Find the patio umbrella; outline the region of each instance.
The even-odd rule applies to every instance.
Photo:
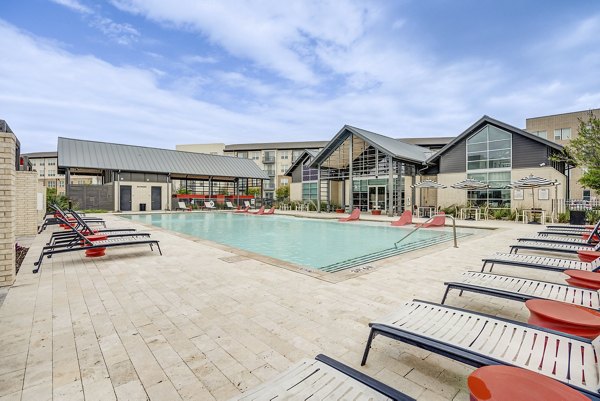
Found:
[[[555,181],[551,181],[547,179],[535,176],[531,174],[527,177],[525,177],[510,184],[508,187],[513,188],[524,189],[531,188],[532,194],[532,210],[535,206],[535,202],[534,191],[535,188],[551,186],[557,185]]]
[[[453,188],[458,189],[471,190],[475,190],[489,188],[489,185],[483,182],[477,180],[471,179],[466,179],[466,180],[459,182],[450,186]]]
[[[411,186],[411,188],[418,188],[422,189],[424,188],[428,190],[431,188],[437,189],[440,188],[446,188],[446,186],[437,182],[428,179],[420,182]],[[428,197],[428,192],[427,194],[427,199]]]

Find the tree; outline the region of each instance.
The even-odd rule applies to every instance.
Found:
[[[565,146],[565,155],[560,159],[583,169],[583,176],[577,181],[584,186],[600,192],[600,119],[590,111],[588,121],[579,119],[578,136]]]
[[[276,197],[278,201],[284,201],[284,200],[289,198],[290,192],[290,186],[288,185],[283,185],[276,189]]]
[[[68,199],[66,196],[57,194],[57,188],[46,188],[46,200],[47,212],[51,212],[55,210],[50,206],[55,204],[59,206],[60,208],[64,209],[68,208]]]
[[[251,196],[257,197],[261,192],[261,188],[259,187],[249,187],[246,192],[247,192],[248,195],[253,195]]]

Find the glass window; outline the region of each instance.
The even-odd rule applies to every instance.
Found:
[[[506,208],[510,207],[511,194],[511,190],[505,187],[511,183],[511,174],[509,170],[504,172],[469,173],[466,177],[484,182],[490,185],[490,188],[482,190],[472,191],[468,191],[467,196],[469,202],[475,205]]]
[[[554,132],[554,139],[557,140],[567,140],[571,138],[571,129],[569,128],[561,128],[559,129],[555,129]]]
[[[237,152],[237,157],[240,158],[248,158],[248,152]]]
[[[289,157],[289,151],[281,151],[280,154],[280,158],[284,160],[287,160]]]
[[[533,131],[532,134],[542,138],[546,139],[548,138],[547,133],[547,131]]]
[[[252,152],[249,152],[249,158],[253,160],[260,160],[260,152],[256,151]]]
[[[488,125],[467,140],[467,170],[505,169],[511,167],[511,153],[512,149],[511,138],[511,134],[493,126]]]
[[[302,186],[302,199],[305,200],[316,200],[317,198],[317,183],[303,183]]]

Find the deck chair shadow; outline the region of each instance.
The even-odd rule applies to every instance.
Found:
[[[361,364],[366,364],[373,339],[380,335],[433,352],[475,367],[491,365],[501,365],[514,366],[537,372],[570,386],[595,401],[600,401],[600,379],[598,374],[600,363],[596,357],[600,341],[600,337],[591,340],[519,322],[480,313],[424,301],[414,300],[406,303],[391,314],[370,324],[371,329]]]
[[[417,223],[416,222],[415,227],[423,228],[436,227],[443,227],[445,224],[445,212],[439,212],[439,213],[429,221],[424,223]]]
[[[271,380],[259,386],[229,400],[231,401],[284,400],[306,399],[315,400],[376,400],[414,401],[414,399],[352,368],[324,355],[320,354],[313,360],[304,359]]]
[[[402,214],[398,220],[391,222],[391,226],[402,226],[410,224],[412,224],[412,214],[410,210],[405,210]]]
[[[348,217],[338,219],[339,222],[346,222],[353,221],[357,221],[361,218],[360,217],[361,212],[359,208],[355,208],[352,212]]]
[[[137,237],[133,236],[124,238],[108,238],[103,240],[93,241],[85,235],[78,231],[75,231],[77,237],[77,241],[72,241],[66,244],[54,245],[47,245],[43,247],[37,262],[34,263],[35,268],[32,273],[37,273],[40,269],[45,256],[49,258],[56,254],[94,250],[98,250],[103,248],[107,248],[142,245],[149,245],[152,252],[155,245],[162,256],[162,252],[159,245],[159,241],[142,237]]]

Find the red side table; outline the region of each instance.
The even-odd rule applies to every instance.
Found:
[[[577,336],[593,339],[600,335],[600,313],[584,307],[551,300],[532,299],[525,302],[526,306],[530,312],[529,324],[535,325]]]
[[[102,247],[103,248],[98,248],[88,249],[85,253],[86,257],[97,257],[104,256],[106,248]],[[96,234],[92,235],[87,235],[86,238],[93,243],[96,241],[100,241],[105,240],[109,237],[107,235],[99,234]],[[87,241],[84,245],[85,246],[91,246]]]
[[[585,262],[591,262],[600,257],[600,252],[591,250],[581,250],[577,251],[580,261]]]
[[[520,368],[507,366],[496,365],[483,367],[474,371],[468,378],[468,386],[471,394],[470,401],[532,401],[536,400],[553,401],[581,401],[590,399],[579,392],[558,381],[534,372]]]
[[[571,278],[566,279],[566,281],[569,285],[591,289],[596,290],[600,290],[600,273],[592,272],[588,271],[574,270],[567,270],[563,272]]]

